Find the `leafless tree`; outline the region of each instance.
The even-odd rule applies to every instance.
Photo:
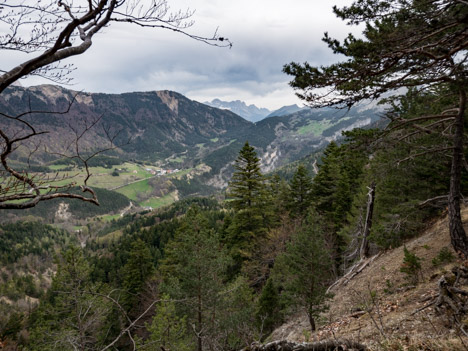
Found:
[[[26,54],[27,59],[10,69],[5,70],[0,67],[0,96],[9,87],[22,78],[34,75],[45,78],[57,83],[70,83],[69,73],[75,68],[63,61],[73,56],[85,53],[91,46],[95,35],[115,21],[147,28],[170,30],[213,46],[230,47],[232,43],[226,38],[220,37],[215,30],[213,37],[203,37],[192,34],[187,31],[192,25],[192,10],[171,12],[166,0],[43,0],[39,1],[25,0],[0,0],[0,50],[21,52]],[[103,150],[89,152],[85,155],[80,150],[80,141],[85,133],[98,124],[100,117],[72,130],[75,137],[68,150],[74,150],[73,155],[65,155],[78,159],[84,166],[87,173],[81,185],[82,194],[72,193],[68,190],[77,186],[76,182],[71,176],[60,179],[59,185],[52,185],[59,179],[24,171],[14,167],[10,161],[12,155],[19,147],[26,146],[31,156],[41,147],[41,137],[50,131],[37,128],[31,116],[39,114],[66,114],[74,102],[73,98],[68,107],[61,111],[36,111],[32,108],[25,112],[13,114],[0,110],[0,209],[20,209],[33,207],[42,201],[58,198],[74,198],[99,205],[95,192],[87,184],[90,175],[87,165],[87,161]],[[114,148],[115,133],[105,129],[110,148]]]

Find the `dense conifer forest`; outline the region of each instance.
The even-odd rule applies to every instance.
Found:
[[[342,144],[330,143],[325,149],[319,163],[319,170],[313,179],[308,170],[309,165],[300,163],[288,181],[277,175],[262,175],[255,150],[247,141],[239,152],[225,201],[205,198],[193,198],[178,202],[165,209],[138,215],[127,215],[102,228],[83,249],[66,233],[38,223],[19,222],[2,226],[2,235],[9,240],[3,242],[2,261],[6,267],[19,267],[28,273],[28,261],[40,260],[41,265],[34,268],[43,274],[46,269],[57,270],[47,283],[36,274],[15,276],[13,268],[2,275],[9,282],[4,294],[14,301],[26,297],[39,299],[39,306],[29,310],[19,305],[14,313],[3,301],[2,338],[29,350],[70,349],[76,344],[87,350],[100,350],[111,343],[120,349],[132,348],[133,342],[141,349],[153,349],[155,343],[169,349],[240,349],[255,341],[262,341],[287,318],[298,311],[304,311],[309,318],[311,331],[316,330],[316,319],[327,307],[327,287],[358,259],[357,250],[362,241],[369,187],[375,186],[375,203],[369,237],[369,250],[374,253],[400,244],[419,233],[429,219],[441,212],[445,206],[426,202],[447,192],[449,159],[430,155],[411,159],[412,148],[405,144],[393,142],[393,135],[377,129],[347,131]],[[433,95],[414,100],[413,92],[408,92],[408,110],[424,108]],[[435,141],[425,137],[417,143],[429,145]],[[120,335],[127,327],[130,332]]]

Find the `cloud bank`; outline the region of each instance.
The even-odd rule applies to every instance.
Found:
[[[233,43],[232,49],[211,47],[178,34],[163,30],[143,29],[121,24],[113,24],[97,37],[89,51],[71,60],[76,67],[72,89],[94,92],[119,93],[132,91],[173,90],[201,102],[218,98],[225,100],[240,100],[273,110],[282,106],[301,102],[288,85],[289,77],[282,73],[283,65],[292,61],[302,62],[306,61],[318,65],[325,65],[337,60],[321,39],[326,30],[334,37],[343,38],[351,29],[332,14],[332,6],[328,0],[258,0],[254,1],[240,0],[235,1],[215,0],[176,0],[169,2],[172,9],[196,9],[193,19],[196,24],[188,30],[193,34],[209,36],[219,27],[219,34],[228,37]],[[13,64],[21,58],[14,54],[0,58],[3,67]],[[350,5],[350,0],[336,0],[337,6]],[[30,79],[27,84],[45,83],[36,79]]]

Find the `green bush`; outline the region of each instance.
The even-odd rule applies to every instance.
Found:
[[[451,250],[447,247],[443,247],[440,251],[438,255],[431,261],[434,266],[438,266],[444,264],[449,263],[454,261],[455,257]]]
[[[422,259],[411,252],[404,246],[404,257],[402,265],[401,264],[400,271],[403,273],[405,273],[409,281],[413,284],[417,284],[422,274],[421,271],[421,263]]]

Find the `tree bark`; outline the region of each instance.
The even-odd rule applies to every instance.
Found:
[[[459,108],[454,127],[455,127],[452,163],[450,177],[450,190],[448,200],[449,230],[450,231],[451,243],[455,251],[461,256],[468,259],[468,240],[463,225],[460,211],[461,189],[461,176],[463,160],[463,147],[464,125],[464,117],[466,106],[467,95],[464,88],[459,88]]]
[[[199,287],[198,294],[198,309],[197,313],[198,327],[199,329],[197,333],[197,351],[203,351],[202,335],[201,335],[203,327],[202,326],[203,321],[202,314],[202,298],[200,289]],[[198,283],[201,284],[201,281],[200,272],[198,272]]]
[[[372,225],[373,212],[375,197],[375,191],[376,185],[373,181],[369,189],[368,195],[368,199],[366,216],[362,242],[360,250],[360,258],[363,259],[368,258],[369,254],[369,245],[368,238]]]
[[[308,316],[310,327],[312,332],[315,332],[316,330],[316,326],[314,317],[310,314],[308,314]]]

